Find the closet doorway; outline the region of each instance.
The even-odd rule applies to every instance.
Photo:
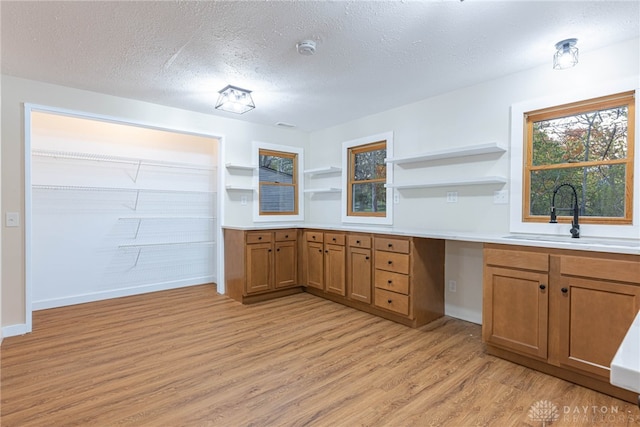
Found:
[[[30,324],[31,311],[161,290],[217,282],[220,273],[219,178],[218,170],[221,141],[219,137],[137,125],[121,121],[59,111],[33,108],[27,111],[27,203],[27,319]]]

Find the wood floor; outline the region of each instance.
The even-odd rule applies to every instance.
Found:
[[[640,425],[640,410],[633,405],[484,354],[480,326],[446,317],[419,329],[411,329],[304,293],[246,307],[216,293],[213,286],[207,285],[35,312],[33,334],[5,339],[1,349],[1,426],[335,426],[543,426],[532,410],[532,405],[548,404],[556,407],[559,420],[545,425]]]

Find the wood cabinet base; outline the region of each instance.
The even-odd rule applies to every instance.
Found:
[[[232,298],[243,304],[251,304],[265,301],[295,294],[304,292],[304,288],[300,286],[294,287],[266,292],[262,294],[242,295],[238,295]]]
[[[515,363],[576,384],[583,386],[634,404],[638,402],[638,394],[621,388],[616,387],[605,381],[600,380],[549,364],[543,361],[540,361],[499,348],[486,344],[486,353]]]

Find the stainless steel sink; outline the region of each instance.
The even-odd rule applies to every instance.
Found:
[[[619,246],[623,247],[640,248],[640,239],[616,239],[594,238],[589,237],[573,238],[569,235],[565,236],[547,235],[523,234],[512,234],[503,237],[507,239],[530,241],[561,243],[579,245],[589,245],[612,246]]]

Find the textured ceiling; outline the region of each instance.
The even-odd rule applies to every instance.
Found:
[[[442,0],[438,1],[306,1],[302,2],[258,1],[118,2],[96,1],[45,2],[1,1],[2,73],[26,78],[268,125],[284,121],[307,131],[325,128],[442,93],[551,62],[555,42],[576,36],[581,53],[640,35],[640,1],[544,1],[538,2],[520,1]],[[251,89],[257,109],[240,116],[213,110],[218,90],[229,84]],[[296,43],[306,38],[318,42],[315,56],[302,56],[296,52]]]

